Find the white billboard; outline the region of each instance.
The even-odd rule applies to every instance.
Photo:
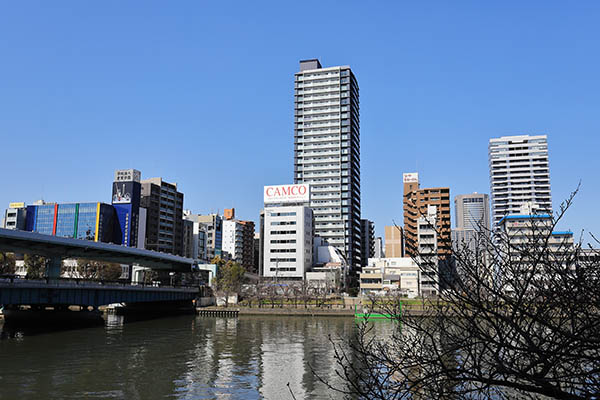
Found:
[[[403,176],[403,183],[418,183],[418,173],[414,172],[416,173],[404,173]]]
[[[309,184],[293,184],[289,185],[264,186],[264,204],[277,203],[292,203],[309,202],[310,198],[310,188]]]

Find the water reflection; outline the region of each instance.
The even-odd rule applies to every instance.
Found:
[[[80,330],[55,332],[49,335],[10,337],[0,342],[0,400],[31,396],[65,398],[78,398],[85,397],[142,399],[168,397],[187,399],[234,399],[242,398],[291,399],[290,388],[297,399],[318,399],[343,398],[338,394],[330,392],[312,375],[311,366],[324,378],[337,382],[332,346],[327,337],[348,337],[355,332],[354,320],[347,318],[316,318],[253,316],[234,318],[216,318],[185,316],[129,323],[123,316],[109,316],[105,327]],[[393,329],[388,325],[381,329]]]

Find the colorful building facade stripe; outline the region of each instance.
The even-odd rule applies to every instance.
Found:
[[[95,232],[95,236],[94,241],[96,242],[98,241],[99,233],[99,229],[100,211],[100,202],[98,202],[97,205],[96,219]]]
[[[77,238],[78,228],[79,210],[79,203],[77,203],[75,207],[74,227],[73,234],[73,238]]]
[[[55,235],[56,233],[57,222],[58,212],[58,204],[55,204],[54,207],[54,213],[53,224],[52,235]]]

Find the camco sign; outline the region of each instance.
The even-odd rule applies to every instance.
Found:
[[[297,184],[293,185],[264,186],[264,203],[285,203],[308,202],[310,199],[310,188],[308,184]]]
[[[403,183],[418,183],[418,173],[404,173],[403,176]]]

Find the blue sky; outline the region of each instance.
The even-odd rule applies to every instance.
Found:
[[[235,206],[238,218],[257,220],[262,203],[262,185],[291,183],[293,168],[293,75],[300,59],[319,57],[323,66],[350,65],[360,81],[362,216],[374,220],[377,234],[383,236],[383,226],[402,219],[402,172],[419,171],[422,186],[450,186],[452,196],[475,191],[489,193],[487,142],[490,137],[517,134],[547,134],[549,138],[552,195],[556,206],[582,180],[582,189],[561,228],[600,233],[600,219],[594,199],[600,198],[597,157],[600,144],[600,24],[600,2],[591,2],[411,2],[304,1],[300,2],[102,1],[0,2],[0,121],[2,188],[0,195],[0,209],[12,201],[109,201],[114,169],[138,168],[144,178],[159,176],[176,183],[185,196],[185,207],[201,214]]]

